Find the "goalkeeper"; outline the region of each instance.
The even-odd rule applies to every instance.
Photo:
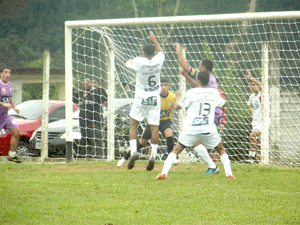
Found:
[[[168,79],[162,78],[161,81],[161,92],[160,94],[161,104],[160,119],[159,130],[167,140],[167,150],[169,154],[173,149],[174,145],[174,140],[172,134],[173,133],[171,127],[172,122],[171,120],[173,113],[173,108],[176,100],[176,96],[173,92],[169,91],[170,86],[167,80]],[[148,141],[151,137],[150,125],[147,125],[142,135],[137,144],[137,151],[139,151],[142,147],[146,145]],[[130,156],[130,152],[126,152],[124,156],[118,161],[117,166],[123,166]],[[176,165],[179,161],[176,159],[174,163]]]
[[[182,68],[180,72],[186,79],[192,88],[196,87],[196,81],[193,80],[192,77],[196,80],[200,70],[201,71],[207,70],[209,73],[209,81],[207,87],[213,88],[217,88],[217,82],[215,77],[212,73],[213,65],[212,60],[204,59],[200,62],[198,70],[191,67],[185,60],[182,54],[180,45],[176,41],[175,45],[178,57],[179,62]],[[207,149],[201,144],[201,140],[194,145],[194,149],[204,162],[207,164],[208,168],[206,171],[206,174],[216,173],[220,172],[220,170],[213,161],[209,155]],[[230,175],[231,171],[230,161],[227,153],[223,150],[219,151],[219,149],[225,149],[218,146],[216,148],[220,156],[221,161],[223,164],[227,178]],[[215,113],[214,122],[217,126],[221,120],[222,116],[222,108],[218,107],[215,109]]]

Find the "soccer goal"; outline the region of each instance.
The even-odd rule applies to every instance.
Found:
[[[126,61],[141,54],[141,49],[144,44],[149,43],[149,31],[153,31],[156,35],[166,54],[166,59],[160,76],[168,79],[172,92],[180,89],[184,92],[191,88],[179,73],[180,68],[173,42],[178,42],[182,47],[186,59],[192,67],[198,68],[200,61],[206,58],[212,60],[214,64],[213,73],[220,81],[219,89],[224,90],[226,97],[226,117],[222,137],[225,148],[232,162],[244,162],[248,159],[252,116],[247,104],[251,92],[248,81],[245,77],[246,71],[250,70],[253,77],[259,80],[262,84],[261,92],[262,114],[262,135],[258,138],[261,142],[261,159],[259,163],[300,166],[300,141],[299,137],[300,127],[300,57],[299,53],[300,45],[300,11],[290,11],[288,12],[277,12],[190,16],[144,18],[103,20],[65,21],[65,56],[67,119],[67,159],[72,157],[72,125],[74,121],[72,117],[72,90],[82,90],[81,79],[88,78],[96,81],[108,91],[108,105],[103,108],[103,126],[101,127],[103,147],[97,150],[97,146],[87,142],[86,147],[79,139],[73,147],[74,157],[97,157],[112,160],[121,157],[128,145],[129,116],[130,104],[134,94],[133,86],[135,74],[123,66]],[[173,117],[173,132],[176,141],[179,134],[184,112],[176,112]],[[160,138],[158,153],[162,154],[166,152],[166,146],[163,138]],[[138,129],[138,136],[142,132],[145,122],[142,122]]]

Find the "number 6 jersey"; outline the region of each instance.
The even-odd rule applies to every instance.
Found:
[[[163,52],[159,52],[150,60],[145,57],[138,57],[134,58],[131,62],[126,63],[126,67],[133,69],[136,73],[136,85],[134,103],[151,106],[156,106],[157,100],[161,91],[160,80],[160,74],[162,66],[164,62],[165,56]]]
[[[215,111],[215,107],[221,107],[225,104],[225,100],[221,96],[217,89],[213,88],[208,88],[199,87],[188,90],[183,97],[179,102],[179,105],[183,108],[187,109],[187,114],[184,123],[183,128],[184,132],[193,134],[196,133],[209,133],[216,132],[216,127],[214,123]]]

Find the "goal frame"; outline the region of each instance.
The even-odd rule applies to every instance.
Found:
[[[187,16],[165,17],[135,18],[121,19],[97,20],[65,21],[65,86],[66,114],[66,161],[69,162],[73,161],[72,146],[73,141],[72,134],[72,90],[73,86],[72,61],[72,28],[87,27],[101,27],[124,26],[153,25],[165,24],[188,23],[226,22],[237,21],[271,20],[290,19],[300,19],[300,11],[284,11],[280,12],[269,12],[247,13],[225,14]],[[112,49],[109,49],[110,55],[108,86],[109,91],[108,94],[108,128],[107,135],[108,143],[108,156],[107,158],[109,161],[114,160],[114,116],[114,81],[115,77],[114,66],[114,53]],[[265,55],[262,67],[262,88],[265,89],[265,94],[262,100],[262,113],[266,116],[269,112],[269,95],[267,94],[268,76],[268,57]],[[269,164],[268,160],[269,148],[268,143],[269,125],[268,120],[263,120],[262,123],[263,128],[262,137],[262,164]],[[266,46],[264,46],[265,50],[263,51],[268,51]]]

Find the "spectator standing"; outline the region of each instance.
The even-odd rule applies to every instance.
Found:
[[[103,133],[105,133],[103,119],[103,112],[102,105],[107,105],[107,94],[104,88],[102,87],[94,80],[91,81],[89,77],[82,80],[83,90],[73,90],[73,102],[78,104],[79,110],[79,121],[81,133],[81,139],[80,143],[81,147],[85,148],[85,154],[95,156],[105,156],[105,151],[103,151],[105,147],[105,142]]]

